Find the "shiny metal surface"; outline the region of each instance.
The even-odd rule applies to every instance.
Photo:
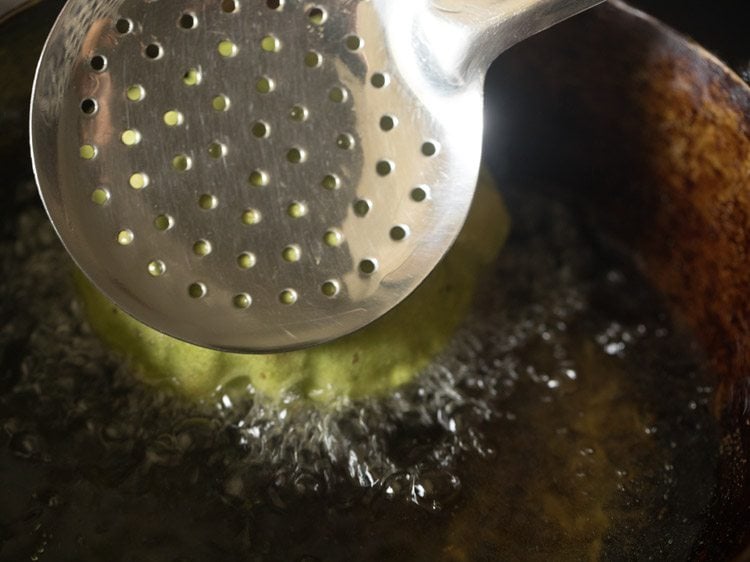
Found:
[[[149,0],[69,0],[50,36],[39,65],[33,98],[31,129],[35,172],[45,206],[66,248],[86,274],[125,311],[161,331],[199,345],[241,352],[265,352],[292,349],[326,341],[356,330],[390,310],[422,281],[452,244],[468,212],[478,172],[482,134],[482,90],[485,71],[496,55],[516,42],[602,0],[481,0],[469,3],[450,0],[332,0],[316,3],[297,0],[187,0],[180,2]]]

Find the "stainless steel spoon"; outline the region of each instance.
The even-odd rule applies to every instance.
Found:
[[[483,129],[483,81],[490,63],[504,50],[528,36],[596,4],[602,0],[207,0],[69,0],[53,29],[40,59],[33,96],[31,135],[35,173],[47,211],[68,251],[93,282],[129,314],[165,333],[204,346],[240,352],[282,351],[315,344],[350,333],[384,314],[415,290],[453,243],[468,213],[478,173]]]

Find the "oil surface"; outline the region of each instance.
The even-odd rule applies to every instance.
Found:
[[[0,560],[155,561],[307,560],[684,559],[689,553],[713,489],[718,436],[706,406],[712,390],[692,340],[673,325],[660,300],[626,261],[604,247],[562,206],[526,195],[509,199],[515,229],[473,311],[447,351],[412,385],[390,397],[343,403],[325,413],[290,399],[282,405],[267,404],[241,381],[217,391],[215,402],[186,404],[169,390],[144,386],[89,332],[72,289],[70,264],[28,185],[20,190],[15,224],[7,225],[2,245],[0,364]]]

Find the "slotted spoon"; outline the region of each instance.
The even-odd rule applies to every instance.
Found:
[[[158,330],[202,346],[241,352],[283,351],[319,343],[350,333],[386,313],[415,289],[439,261],[455,239],[467,215],[478,174],[482,136],[483,83],[486,70],[498,54],[520,40],[596,4],[602,0],[323,0],[69,0],[52,30],[39,64],[32,101],[31,134],[35,173],[46,209],[67,250],[92,281],[125,311]]]

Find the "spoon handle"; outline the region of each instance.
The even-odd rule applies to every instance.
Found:
[[[463,69],[465,76],[474,72],[484,73],[497,56],[517,43],[531,36],[603,2],[603,0],[432,0],[432,15],[449,21],[464,32],[464,45],[468,45],[463,57],[465,64]]]

